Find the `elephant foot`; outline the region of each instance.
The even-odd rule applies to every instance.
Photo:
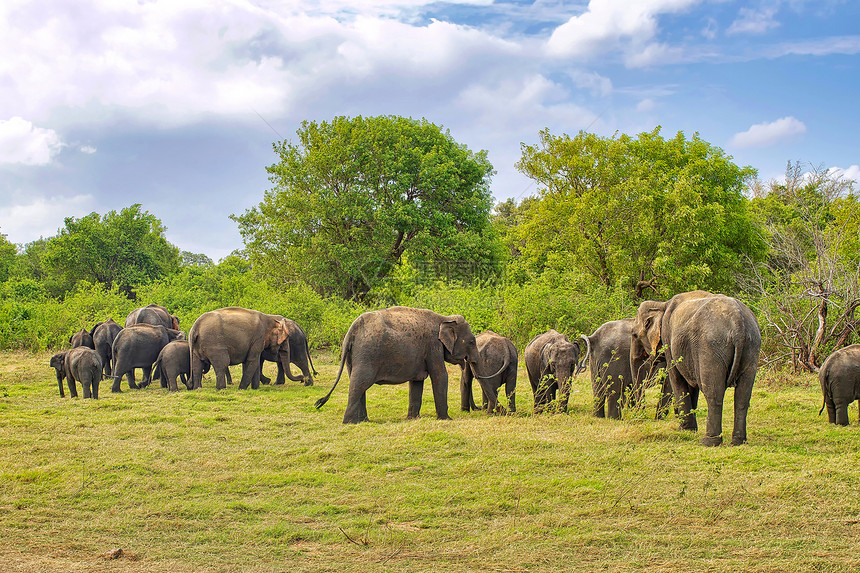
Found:
[[[112,388],[112,393],[122,393],[122,390],[118,388]]]
[[[739,446],[745,444],[747,441],[746,437],[740,438],[742,437],[733,437],[731,443],[732,446]]]
[[[452,418],[447,414],[443,415],[445,416],[441,416],[437,415],[437,419],[440,420],[452,420]]]
[[[313,380],[305,380],[304,382],[304,386],[309,387],[309,386],[313,386],[314,384]]]
[[[723,440],[722,436],[718,436],[714,437],[707,436],[702,438],[700,442],[703,446],[710,447],[714,447],[722,445]]]

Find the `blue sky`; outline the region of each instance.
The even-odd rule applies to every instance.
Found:
[[[259,203],[269,185],[265,168],[275,162],[272,141],[293,137],[302,120],[328,120],[335,116],[393,114],[427,119],[450,130],[455,139],[475,150],[486,149],[497,172],[491,185],[495,199],[522,198],[539,190],[514,168],[522,143],[536,143],[540,129],[574,135],[582,128],[603,135],[649,131],[659,125],[667,138],[682,130],[722,148],[739,164],[755,167],[762,182],[781,177],[788,160],[835,169],[845,177],[860,181],[860,112],[860,2],[844,0],[662,0],[514,1],[464,0],[454,2],[302,0],[41,1],[5,0],[0,6],[0,233],[19,244],[56,234],[65,217],[112,210],[138,203],[165,222],[168,239],[184,250],[205,253],[216,260],[243,246],[236,225],[228,217]]]

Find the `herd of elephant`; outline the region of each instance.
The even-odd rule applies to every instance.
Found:
[[[178,318],[162,306],[150,305],[130,312],[123,328],[112,319],[97,323],[90,331],[82,329],[70,336],[71,349],[51,356],[50,365],[55,368],[60,395],[64,397],[63,378],[67,379],[70,396],[77,397],[76,381],[81,382],[84,398],[98,398],[99,383],[103,377],[112,379],[112,392],[121,392],[121,378],[126,375],[129,388],[135,389],[147,387],[154,380],[160,380],[162,387],[176,391],[178,378],[189,389],[202,388],[202,375],[211,368],[215,371],[217,389],[223,389],[231,381],[228,366],[236,364],[244,365],[240,388],[258,388],[261,382],[268,384],[270,380],[262,374],[262,361],[276,362],[278,366],[276,384],[284,384],[285,377],[311,386],[316,373],[310,357],[307,336],[296,322],[285,317],[237,307],[222,308],[202,314],[190,329],[188,339],[179,328]],[[135,367],[143,370],[143,381],[137,385],[134,373]],[[295,377],[290,368],[292,362],[303,373]]]
[[[747,306],[735,298],[702,290],[678,294],[666,302],[646,301],[640,304],[635,317],[606,322],[589,335],[573,341],[553,329],[533,338],[522,353],[533,393],[535,413],[567,410],[572,378],[590,364],[595,416],[620,418],[623,407],[640,403],[645,388],[662,369],[662,389],[656,417],[666,414],[673,403],[682,429],[697,431],[696,411],[700,391],[707,402],[707,427],[701,444],[714,447],[722,443],[723,402],[727,388],[734,388],[734,421],[731,442],[734,446],[747,442],[747,416],[761,348],[761,334],[755,317]],[[130,313],[123,328],[111,320],[98,323],[88,332],[82,329],[70,338],[73,348],[52,357],[61,396],[65,376],[72,396],[76,396],[75,380],[81,381],[85,398],[97,398],[102,373],[113,380],[112,390],[119,393],[121,377],[127,376],[129,388],[143,387],[160,378],[162,387],[177,390],[177,377],[190,389],[200,388],[204,372],[214,369],[217,389],[224,389],[230,380],[229,365],[243,364],[241,389],[270,382],[262,373],[263,360],[277,362],[279,385],[285,376],[312,386],[314,371],[306,335],[296,322],[284,317],[237,307],[219,309],[202,314],[190,329],[187,341],[179,328],[178,319],[163,307],[150,305]],[[346,367],[350,381],[344,423],[367,421],[366,391],[375,384],[409,383],[408,418],[419,417],[425,378],[431,380],[437,419],[448,419],[448,363],[461,366],[461,408],[465,411],[477,410],[471,387],[475,378],[482,388],[483,408],[492,413],[505,410],[498,393],[503,386],[507,410],[515,413],[518,352],[512,341],[489,330],[475,336],[463,315],[444,316],[429,310],[398,306],[364,313],[352,323],[344,338],[337,377],[329,393],[315,403],[320,409],[333,393]],[[860,398],[860,344],[835,351],[822,366],[819,377],[830,422],[846,425],[848,404]],[[133,368],[143,368],[143,382],[136,386]],[[297,365],[303,374],[294,377],[289,364]]]

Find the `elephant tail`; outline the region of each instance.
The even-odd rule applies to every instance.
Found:
[[[151,380],[155,381],[156,380],[162,379],[163,374],[162,371],[163,370],[162,365],[161,355],[160,354],[156,361],[152,367]]]
[[[829,392],[829,385],[827,379],[827,371],[823,366],[819,371],[819,381],[822,389],[823,399],[822,406],[818,414],[821,415],[826,406]]]
[[[586,369],[586,362],[589,358],[591,349],[590,340],[586,335],[579,336],[585,341],[587,349],[585,355],[582,359],[577,365],[574,375],[577,375]]]
[[[347,340],[342,349],[342,355],[336,380],[328,394],[315,402],[315,408],[320,409],[329,399],[336,387],[342,375],[343,370],[352,347],[352,339],[350,338],[348,333]]]
[[[318,376],[318,372],[315,369],[309,350],[309,343],[308,345],[307,337],[305,337],[305,350],[309,364],[310,364],[311,370],[314,376]]]

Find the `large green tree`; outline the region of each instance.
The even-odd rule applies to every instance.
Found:
[[[539,185],[541,198],[530,206],[520,233],[523,254],[533,268],[554,267],[577,267],[607,286],[626,285],[640,297],[653,290],[663,296],[687,289],[704,288],[726,292],[734,289],[736,275],[763,256],[765,245],[749,215],[744,191],[748,179],[755,175],[753,168],[736,166],[724,152],[695,136],[688,140],[680,131],[673,139],[662,138],[660,128],[634,136],[622,135],[604,138],[584,131],[573,137],[542,131],[538,145],[522,145],[522,157],[516,166]]]
[[[133,296],[134,287],[163,277],[178,270],[180,263],[179,249],[167,241],[165,234],[166,229],[159,219],[136,204],[118,211],[111,211],[102,217],[95,212],[80,218],[69,217],[65,219],[65,227],[54,237],[47,241],[44,254],[44,263],[47,271],[59,280],[59,290],[68,291],[80,280],[108,285],[115,284],[128,296]]]
[[[475,153],[453,139],[448,131],[427,121],[393,116],[371,117],[337,117],[329,122],[302,122],[296,143],[284,140],[273,145],[280,161],[268,168],[273,188],[266,192],[262,203],[240,215],[234,215],[255,270],[280,283],[305,282],[321,293],[353,298],[361,298],[407,254],[411,260],[443,260],[468,267],[495,261],[502,247],[491,231],[488,218],[493,203],[488,186],[493,170],[484,151]]]

